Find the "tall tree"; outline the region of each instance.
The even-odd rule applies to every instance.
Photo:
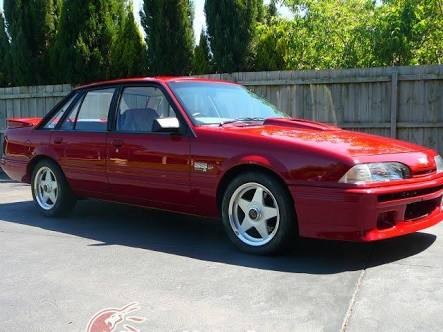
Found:
[[[9,58],[10,46],[8,37],[6,33],[6,26],[3,14],[4,13],[0,12],[0,67],[0,86],[6,86],[10,83],[9,78],[9,70],[10,72],[9,63]]]
[[[262,71],[282,70],[287,69],[289,59],[293,53],[290,46],[291,40],[296,37],[294,31],[296,31],[293,27],[293,22],[276,17],[269,16],[267,22],[258,24],[256,29],[255,46],[256,51],[254,63],[255,70]]]
[[[147,62],[146,47],[142,35],[133,15],[132,2],[127,8],[127,13],[123,24],[122,24],[117,32],[116,38],[113,42],[111,50],[110,67],[111,77],[122,77],[141,76],[147,74]]]
[[[50,76],[49,65],[49,51],[54,41],[60,13],[61,4],[61,0],[4,0],[4,7],[8,32],[11,38],[11,60],[13,76],[16,84],[41,84],[46,82]]]
[[[288,61],[288,65],[289,69],[322,69],[346,67],[352,66],[348,56],[350,43],[354,38],[356,29],[360,26],[361,22],[370,21],[375,7],[375,2],[372,0],[348,0],[344,1],[330,0],[287,0],[285,1],[293,6],[295,16],[293,20],[293,38],[289,40],[290,54]],[[358,60],[356,57],[351,60]]]
[[[141,22],[146,34],[146,42],[148,50],[148,59],[150,72],[154,74],[172,74],[174,75],[187,74],[191,71],[194,45],[194,38],[192,25],[193,17],[193,12],[190,0],[144,0],[141,14]]]
[[[263,19],[263,0],[205,0],[205,9],[210,46],[213,53],[216,70],[220,72],[229,72],[250,70],[253,66],[253,44],[254,30],[257,23]]]
[[[382,1],[364,0],[348,0],[344,1],[332,0],[285,0],[284,3],[293,9],[294,17],[289,26],[286,22],[282,22],[278,25],[270,25],[269,29],[276,31],[285,25],[289,27],[290,31],[284,33],[282,38],[286,38],[288,47],[287,56],[285,62],[287,69],[320,69],[381,66],[423,64],[443,63],[443,0],[386,0]],[[271,31],[266,31],[268,36],[272,36]]]
[[[426,63],[442,63],[443,59],[443,1],[439,0],[430,0],[426,1],[418,0],[390,0],[378,8],[372,28],[371,35],[374,47],[374,65],[402,65]]]
[[[202,29],[200,36],[199,44],[195,47],[194,54],[193,70],[193,74],[204,74],[211,73],[213,69],[212,58],[208,42],[208,38],[206,32]]]
[[[74,1],[65,1],[62,10],[59,29],[51,56],[51,62],[55,81],[59,83],[64,82],[76,83],[89,81],[102,80],[110,77],[110,53],[112,44],[116,37],[119,26],[124,23],[126,1],[118,0],[92,0]]]

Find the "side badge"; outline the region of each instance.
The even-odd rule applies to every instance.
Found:
[[[212,169],[214,167],[205,162],[198,161],[194,161],[193,166],[194,170],[200,172],[207,172],[207,171]]]

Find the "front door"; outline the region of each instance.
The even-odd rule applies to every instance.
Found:
[[[70,184],[74,191],[86,195],[90,194],[93,196],[98,193],[106,193],[109,189],[106,174],[106,158],[107,148],[106,144],[107,138],[108,115],[115,88],[105,88],[107,89],[92,90],[87,92],[80,98],[76,102],[61,124],[54,130],[51,136],[51,143],[58,156],[60,164]]]
[[[156,86],[131,86],[123,89],[117,106],[115,120],[115,130],[108,134],[108,150],[107,173],[113,195],[118,196],[120,200],[160,208],[183,211],[184,207],[189,206],[191,201],[189,196],[190,192],[189,178],[190,174],[190,139],[187,135],[177,132],[158,132],[154,130],[156,119],[177,119],[176,113],[161,89]]]

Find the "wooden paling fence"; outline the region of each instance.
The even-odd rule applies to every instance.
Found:
[[[295,117],[334,123],[344,128],[398,138],[431,147],[443,153],[443,65],[426,66],[384,67],[379,68],[317,71],[291,71],[253,72],[205,75],[205,77],[234,81],[246,86],[251,90],[264,97],[283,111]],[[0,130],[5,128],[6,118],[43,116],[64,96],[72,89],[70,85],[47,85],[49,86],[17,87],[0,89]]]

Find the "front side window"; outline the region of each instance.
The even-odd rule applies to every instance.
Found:
[[[149,133],[155,131],[153,128],[156,119],[176,119],[176,114],[163,93],[159,88],[155,87],[143,86],[145,87],[128,87],[124,89],[118,106],[116,130],[122,132],[130,132]]]
[[[78,94],[75,93],[66,101],[52,117],[44,126],[43,128],[47,129],[51,129],[55,128],[58,123],[65,113],[69,108],[71,104],[77,96]]]
[[[170,84],[173,91],[178,98],[193,121],[196,125],[217,124],[233,121],[249,120],[258,121],[263,121],[268,118],[277,117],[288,117],[288,115],[281,111],[265,100],[240,85],[226,83],[188,82],[175,82]]]
[[[94,90],[87,92],[83,99],[79,100],[72,109],[70,114],[66,118],[61,126],[61,129],[68,130],[88,131],[95,132],[103,132],[107,130],[108,116],[109,111],[115,89],[113,88],[106,88],[108,89]]]

